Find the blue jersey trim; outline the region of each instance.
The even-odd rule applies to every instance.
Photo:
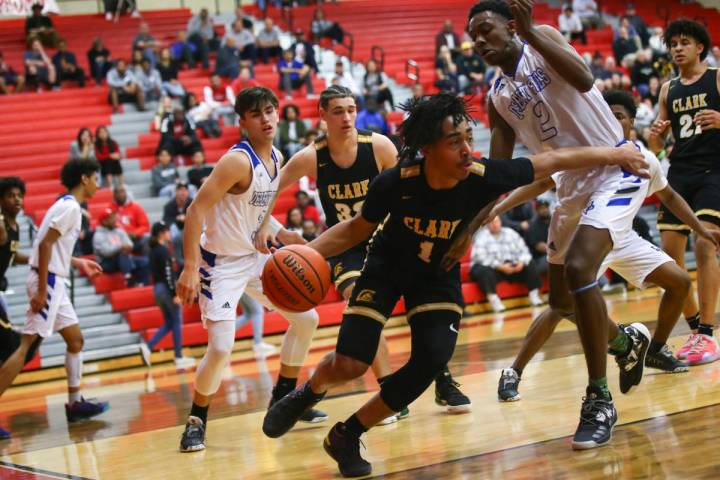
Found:
[[[627,206],[631,204],[632,198],[628,197],[625,197],[621,198],[611,199],[607,204],[607,206]]]

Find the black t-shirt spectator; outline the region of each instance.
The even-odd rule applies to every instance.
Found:
[[[460,74],[468,75],[468,77],[470,73],[484,73],[486,68],[484,62],[478,54],[474,53],[469,57],[462,55],[458,56],[456,61],[458,68]]]
[[[522,228],[522,223],[531,221],[534,215],[534,211],[531,202],[527,202],[517,206],[501,215],[503,225],[513,229],[522,236],[525,237],[527,230]]]
[[[643,84],[647,85],[649,82],[651,77],[656,74],[651,61],[639,62],[641,61],[636,60],[633,65],[631,73],[631,79],[634,85],[638,85]]]
[[[175,275],[173,271],[173,262],[169,250],[164,245],[156,244],[151,249],[149,257],[150,271],[154,284],[164,283],[168,288],[172,295],[175,295],[175,290],[176,286]]]
[[[43,28],[53,28],[53,24],[51,19],[47,16],[42,15],[40,16],[31,16],[26,19],[25,30],[28,34],[32,29]]]
[[[199,167],[194,167],[188,170],[187,175],[189,183],[193,185],[199,189],[202,183],[202,180],[210,175],[213,169],[213,167],[209,165],[203,165]]]
[[[546,251],[538,251],[536,246],[540,243],[547,243],[550,221],[550,216],[545,220],[538,216],[536,216],[530,223],[527,233],[527,238],[526,240],[534,259],[540,258],[546,255]]]
[[[178,72],[179,70],[177,62],[172,59],[169,64],[165,65],[159,62],[157,63],[156,67],[160,75],[163,82],[168,82],[174,79],[178,79]]]
[[[629,54],[635,53],[639,48],[633,39],[619,37],[613,42],[612,47],[617,63],[620,64],[625,56]]]
[[[184,206],[181,209],[177,204],[176,198],[172,198],[164,207],[163,220],[167,225],[175,224],[180,230],[184,230],[184,221],[177,220],[177,216],[186,214],[186,212],[192,201],[190,198],[187,199]]]

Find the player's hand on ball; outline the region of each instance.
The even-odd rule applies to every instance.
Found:
[[[639,177],[646,178],[650,178],[649,164],[638,148],[632,142],[627,142],[618,149],[619,161],[618,165],[630,173]]]
[[[183,304],[192,304],[198,296],[199,290],[199,273],[197,269],[192,269],[184,268],[179,277],[176,288],[176,294],[177,296]]]
[[[652,123],[650,131],[650,136],[658,137],[663,135],[670,126],[671,122],[668,120],[657,120]]]
[[[288,230],[283,228],[278,232],[277,236],[277,240],[284,245],[299,244],[305,244],[308,242],[297,232]]]
[[[268,242],[272,245],[278,246],[277,240],[275,236],[272,232],[269,226],[266,225],[257,232],[254,239],[254,246],[259,252],[267,254],[272,253],[268,246]]]
[[[693,120],[695,124],[700,126],[703,132],[711,129],[720,128],[720,112],[713,110],[705,109],[696,113]]]

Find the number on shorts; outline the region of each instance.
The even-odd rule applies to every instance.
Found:
[[[335,203],[338,221],[343,221],[351,219],[352,217],[360,211],[364,201],[360,201],[353,204],[352,209],[349,205],[342,203]]]
[[[684,138],[683,139],[692,137],[692,136],[701,134],[702,132],[700,125],[697,125],[693,130],[693,117],[689,114],[685,114],[680,117],[679,121],[681,126],[680,133],[680,138]]]
[[[431,254],[434,246],[433,242],[429,241],[423,241],[419,243],[420,250],[417,256],[426,263],[431,263]]]

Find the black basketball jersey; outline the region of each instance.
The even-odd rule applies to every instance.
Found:
[[[455,237],[481,209],[504,193],[532,182],[534,178],[532,163],[524,157],[510,160],[479,159],[473,162],[469,176],[450,189],[435,190],[428,185],[424,172],[424,159],[407,162],[381,173],[372,184],[362,210],[363,217],[373,223],[382,223],[373,236],[370,245],[367,262],[381,261],[394,271],[417,276],[436,277],[443,274],[440,265],[441,260],[450,247]],[[452,274],[457,275],[457,268]]]
[[[668,117],[670,121],[675,142],[669,158],[672,170],[706,170],[711,169],[720,170],[720,153],[718,149],[720,145],[720,130],[712,129],[703,133],[700,128],[693,120],[695,114],[701,110],[708,109],[720,111],[720,94],[717,87],[717,69],[709,68],[701,78],[689,85],[682,84],[679,77],[670,81],[666,102]]]
[[[11,263],[19,247],[19,230],[16,225],[15,229],[6,223],[7,240],[4,244],[0,245],[0,290],[3,291],[7,288],[7,282],[5,278],[5,274]]]
[[[347,168],[341,168],[332,159],[326,139],[322,138],[317,140],[314,144],[317,156],[317,185],[323,210],[326,218],[326,224],[330,227],[340,222],[351,218],[360,211],[367,194],[370,183],[379,173],[372,145],[372,132],[364,130],[357,130],[357,155],[353,164]]]

